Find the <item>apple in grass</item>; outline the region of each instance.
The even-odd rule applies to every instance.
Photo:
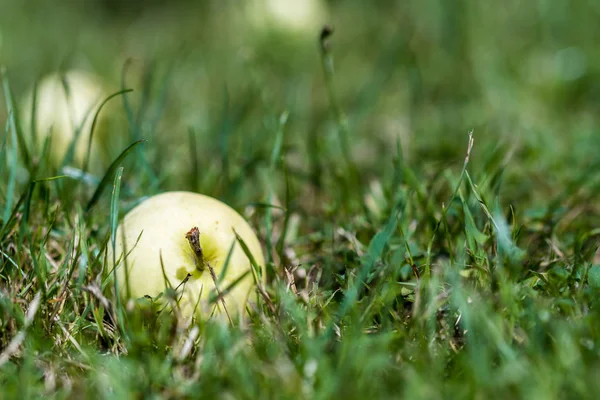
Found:
[[[260,268],[264,267],[264,258],[258,238],[246,220],[232,208],[220,201],[205,195],[189,192],[167,192],[152,197],[142,202],[126,215],[117,230],[114,258],[111,244],[107,253],[107,264],[114,267],[119,295],[126,300],[149,296],[156,300],[162,292],[159,302],[164,305],[167,300],[165,294],[168,287],[175,289],[178,309],[184,317],[198,316],[207,319],[214,313],[223,318],[234,318],[244,313],[247,302],[255,287],[256,272],[264,276],[262,271],[254,271],[251,262],[236,235],[242,240]],[[217,297],[222,297],[221,301],[211,301]]]
[[[259,31],[268,31],[273,30],[283,33],[312,38],[319,30],[326,20],[326,3],[322,0],[297,0],[293,1],[277,0],[256,0],[246,3],[249,19],[253,27]]]
[[[75,138],[77,130],[81,129],[74,150],[74,160],[76,165],[81,166],[87,153],[89,138],[94,115],[101,101],[108,95],[99,77],[81,70],[68,70],[67,72],[48,75],[39,81],[37,88],[35,110],[36,114],[35,125],[38,138],[36,151],[40,152],[48,135],[52,135],[50,143],[49,155],[52,163],[57,166],[62,162],[72,142]],[[33,89],[21,103],[22,123],[24,128],[29,129],[32,115],[32,109],[34,98]],[[98,135],[96,131],[94,143],[98,145]]]

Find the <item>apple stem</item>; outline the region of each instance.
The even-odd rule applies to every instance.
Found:
[[[204,259],[202,248],[200,244],[200,233],[198,227],[194,227],[186,233],[186,237],[196,257],[197,261],[197,268],[202,271],[207,266],[214,283],[217,294],[220,299],[223,306],[225,312],[230,323],[233,327],[233,322],[228,312],[224,297],[218,287],[217,281],[218,281],[217,277],[211,265],[208,261]]]
[[[196,257],[197,261],[197,268],[200,270],[204,270],[205,262],[202,248],[200,244],[200,233],[198,227],[194,227],[186,233],[186,237]]]

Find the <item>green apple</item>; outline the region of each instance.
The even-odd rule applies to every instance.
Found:
[[[74,152],[75,164],[81,166],[86,155],[90,132],[95,112],[100,103],[106,96],[106,92],[99,78],[89,73],[79,70],[70,70],[60,74],[54,74],[44,77],[39,83],[37,88],[36,111],[36,130],[38,137],[38,152],[40,151],[47,136],[52,133],[50,153],[51,161],[56,165],[62,161],[75,137],[76,129],[82,128]],[[32,89],[21,105],[22,116],[21,120],[25,129],[30,127],[33,97]],[[96,140],[99,135],[95,134]]]
[[[169,287],[176,289],[179,310],[183,316],[190,317],[195,314],[206,318],[214,312],[222,317],[228,314],[233,318],[243,313],[250,294],[254,292],[255,284],[251,263],[236,237],[236,233],[241,238],[260,267],[264,266],[264,258],[259,240],[247,221],[232,208],[220,201],[205,195],[189,192],[167,192],[149,198],[134,208],[125,216],[116,233],[115,266],[111,249],[107,253],[108,264],[116,267],[117,286],[121,296],[126,299],[136,299],[148,296],[156,298]],[[198,228],[200,256],[194,245],[193,231]],[[221,293],[223,301],[211,302],[217,293]],[[228,259],[226,271],[222,272]],[[165,295],[160,298],[164,304]]]

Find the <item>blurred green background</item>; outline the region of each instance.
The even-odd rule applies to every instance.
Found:
[[[124,86],[136,90],[128,96],[140,111],[140,136],[149,140],[145,150],[167,161],[158,173],[170,188],[183,186],[186,167],[189,129],[197,134],[200,158],[215,177],[223,171],[215,159],[225,139],[229,143],[227,162],[234,167],[266,151],[273,135],[272,123],[283,112],[289,112],[286,140],[288,158],[301,174],[318,168],[310,158],[314,146],[336,153],[337,144],[319,57],[318,35],[322,24],[328,23],[336,29],[330,44],[335,61],[335,86],[340,105],[347,118],[354,160],[365,175],[378,176],[390,166],[382,161],[392,156],[400,138],[405,158],[420,168],[438,170],[449,163],[461,165],[469,131],[473,129],[477,145],[475,169],[497,154],[508,164],[505,195],[520,199],[548,195],[559,181],[597,157],[600,86],[597,80],[600,66],[599,23],[600,6],[594,2],[557,0],[480,2],[472,0],[380,1],[270,1],[290,8],[315,3],[305,22],[278,21],[276,11],[268,11],[269,1],[203,1],[16,1],[2,0],[0,18],[0,64],[5,66],[16,96],[22,96],[40,78],[48,73],[75,68],[89,71],[104,78],[109,93],[119,91],[125,63],[129,60]],[[130,139],[121,101],[116,100],[103,113],[111,119],[109,140],[123,140],[112,147],[113,159]],[[6,107],[0,108],[0,119],[6,119]],[[535,183],[538,190],[531,192],[527,187]]]

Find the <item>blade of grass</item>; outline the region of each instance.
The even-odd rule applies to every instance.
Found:
[[[369,244],[367,252],[363,257],[358,274],[353,284],[346,290],[338,312],[336,317],[329,325],[326,335],[330,339],[334,332],[336,326],[346,315],[355,304],[359,297],[362,288],[373,269],[377,261],[383,256],[383,252],[397,228],[399,217],[404,207],[404,201],[399,201],[394,207],[383,229],[375,235]]]
[[[13,202],[13,199],[16,182],[17,158],[17,143],[15,130],[13,122],[11,122],[11,127],[10,131],[11,133],[10,150],[9,157],[7,157],[9,172],[6,194],[6,200],[3,213],[3,220],[5,227],[8,222],[10,215]],[[9,120],[14,122],[14,115],[11,110]]]
[[[31,202],[36,186],[36,182],[32,182],[28,186],[29,190],[27,191],[27,195],[24,203],[22,220],[21,220],[19,232],[19,240],[18,244],[21,245],[26,232],[29,228],[29,222],[31,206]]]
[[[47,295],[47,269],[46,260],[42,258],[41,262],[35,254],[43,255],[43,249],[38,249],[38,252],[34,247],[34,242],[35,241],[31,240],[29,245],[33,265],[36,277],[38,281],[38,285],[41,286],[42,295],[42,299],[45,300]]]
[[[38,88],[39,82],[37,79],[34,83],[32,97],[31,111],[30,128],[32,143],[32,152],[35,153],[38,148],[37,145],[38,145],[37,124],[37,106]]]
[[[50,150],[52,145],[53,133],[52,129],[50,128],[47,135],[45,136],[39,157],[38,169],[52,165]]]
[[[321,61],[324,74],[325,82],[330,104],[337,126],[338,137],[342,152],[342,155],[346,164],[353,175],[357,172],[354,164],[352,163],[351,156],[348,127],[336,94],[334,83],[334,63],[333,56],[330,50],[330,46],[329,39],[333,33],[333,29],[329,27],[324,27],[321,33],[320,38]]]
[[[113,250],[115,250],[116,242],[116,238],[117,228],[119,217],[119,198],[121,182],[123,172],[124,168],[120,167],[116,170],[113,186],[113,190],[111,198],[110,211],[110,215],[111,241],[111,245],[113,246]]]
[[[467,172],[467,168],[469,161],[474,142],[473,134],[472,130],[469,135],[468,145],[466,155],[461,173],[453,193],[451,197],[447,207],[444,207],[441,218],[438,221],[435,228],[431,238],[428,244],[427,251],[426,259],[424,276],[427,277],[429,276],[431,268],[431,254],[434,241],[437,233],[442,223],[447,223],[447,213],[452,203],[456,197],[464,179]]]
[[[18,263],[11,258],[8,254],[4,252],[0,249],[0,255],[8,260],[10,264],[12,264],[17,270],[21,275],[24,278],[26,278],[26,275],[24,271],[19,267]]]
[[[105,105],[112,99],[116,97],[133,91],[133,89],[124,89],[110,95],[105,99],[102,102],[99,106],[94,116],[90,130],[90,133],[88,141],[86,154],[83,169],[83,173],[86,173],[88,170],[92,144],[94,134],[97,123],[100,113]]]
[[[18,113],[18,108],[14,102],[12,93],[8,79],[6,75],[6,70],[0,70],[0,75],[2,78],[5,98],[8,114],[12,114],[11,127],[14,136],[18,142],[18,146],[20,150],[22,159],[24,164],[29,171],[32,167],[31,156],[18,119],[19,111]]]
[[[225,296],[245,278],[252,271],[247,270],[243,273],[227,286],[223,289],[220,289],[220,295],[216,290],[212,291],[208,302],[211,304],[215,303],[221,300]]]
[[[230,260],[233,253],[234,247],[235,249],[236,240],[234,240],[231,245],[227,254],[227,256],[224,263],[221,271],[219,275],[218,282],[221,282],[222,280],[226,275],[226,273],[230,264]]]
[[[90,270],[90,251],[88,242],[88,238],[86,236],[87,231],[86,226],[85,216],[80,204],[77,204],[76,210],[78,217],[79,224],[75,227],[78,231],[80,237],[81,259],[79,263],[79,269],[77,277],[77,288],[81,289],[84,283],[85,278]]]
[[[345,167],[348,172],[343,178],[342,197],[344,204],[348,205],[350,199],[355,197],[351,195],[353,192],[353,186],[362,187],[360,173],[356,165],[352,160],[352,151],[350,143],[350,131],[347,120],[343,112],[338,99],[335,87],[334,60],[330,48],[329,40],[334,31],[331,27],[325,26],[322,30],[320,36],[320,46],[321,62],[328,96],[331,110],[334,116],[337,128],[338,139]],[[359,202],[365,212],[366,208],[364,202]]]
[[[478,229],[472,214],[468,206],[461,193],[459,191],[459,195],[463,206],[463,208],[465,227],[464,227],[468,245],[469,249],[475,249],[477,245],[482,245],[488,240],[488,235],[485,234]]]
[[[128,123],[130,136],[132,140],[136,141],[140,140],[142,128],[141,127],[142,120],[145,114],[147,105],[147,100],[150,88],[152,78],[152,74],[145,73],[146,76],[142,85],[141,92],[141,103],[138,110],[137,116],[134,115],[134,111],[126,93],[122,96],[123,103]],[[146,159],[140,148],[138,148],[136,152],[138,162],[139,162],[149,178],[151,186],[157,185],[159,180],[154,171]],[[132,64],[132,59],[129,59],[124,63],[121,75],[121,89],[124,91],[128,85],[126,83],[126,78],[128,67]]]
[[[263,286],[263,280],[261,269],[253,255],[245,242],[233,228],[233,231],[236,237],[238,242],[251,264],[251,269],[255,284],[261,296],[262,296],[270,310],[273,315],[276,313],[275,307],[270,297]]]
[[[67,176],[54,176],[52,177],[37,179],[30,181],[26,195],[24,203],[24,207],[22,221],[20,232],[20,239],[22,239],[26,229],[29,222],[30,214],[31,202],[35,188],[37,183],[58,180]]]
[[[117,171],[120,165],[128,154],[138,145],[145,142],[145,140],[140,140],[135,142],[125,149],[113,162],[108,169],[89,202],[86,207],[86,213],[90,211],[97,202],[104,191],[110,184],[110,182],[113,176]]]
[[[262,282],[262,275],[260,271],[260,267],[257,262],[254,256],[243,239],[239,235],[235,229],[232,229],[240,246],[250,262],[253,271],[253,275],[256,283]]]
[[[63,167],[69,164],[73,161],[77,144],[81,136],[84,126],[92,114],[95,107],[100,97],[90,104],[82,116],[83,117],[79,122],[73,117],[76,117],[75,108],[71,100],[71,96],[72,96],[70,83],[67,75],[63,72],[61,72],[60,76],[66,103],[69,109],[67,111],[71,120],[71,128],[74,134],[72,139],[69,144],[67,151],[62,160],[61,166]],[[101,96],[99,92],[97,96]]]
[[[9,217],[3,221],[5,222],[0,232],[0,242],[5,239],[8,234],[17,221],[17,215],[20,208],[24,203],[29,191],[29,186],[25,189],[17,202],[17,204],[13,207],[12,212],[9,213]]]
[[[276,245],[276,252],[282,260],[284,245],[285,247],[285,239],[287,235],[291,213],[290,207],[291,197],[291,188],[289,179],[289,175],[287,171],[286,165],[284,160],[282,160],[282,167],[284,176],[285,186],[285,206],[284,210],[285,214],[283,224],[278,242]]]
[[[119,196],[123,171],[123,167],[120,167],[116,170],[113,184],[113,188],[110,205],[110,213],[109,217],[111,237],[110,235],[113,257],[113,265],[116,265],[116,239],[119,217]],[[124,336],[125,332],[123,317],[123,310],[120,298],[118,284],[116,274],[116,268],[113,269],[113,274],[115,289],[116,305],[117,303],[116,311],[119,327]]]
[[[268,193],[267,204],[271,204],[273,201],[274,193],[273,182],[275,179],[275,175],[277,164],[280,158],[281,151],[285,130],[285,126],[288,119],[288,113],[284,112],[280,116],[275,134],[275,138],[272,151],[271,153],[268,183]],[[273,239],[272,235],[273,231],[273,216],[271,207],[267,207],[265,213],[265,223],[267,242],[267,264],[272,271],[273,267],[273,256],[272,251],[273,243]]]
[[[259,209],[262,208],[267,209],[272,208],[280,210],[285,212],[288,211],[284,207],[273,204],[258,202],[251,202],[253,203],[248,203],[247,206]]]
[[[2,140],[0,146],[0,160],[6,160],[6,148],[7,140],[10,128],[10,120],[12,117],[12,112],[8,113],[8,118],[6,122],[2,137]],[[4,161],[0,162],[0,175],[1,177],[5,166],[5,165]]]

